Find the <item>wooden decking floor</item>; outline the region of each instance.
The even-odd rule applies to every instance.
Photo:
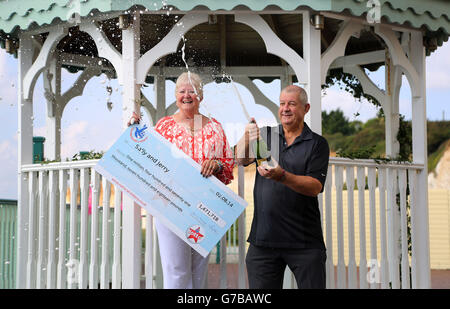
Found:
[[[450,270],[431,270],[431,289],[450,289]],[[209,264],[208,275],[208,288],[212,289],[216,289],[220,288],[220,264]],[[238,264],[227,264],[227,288],[232,289],[238,289]]]

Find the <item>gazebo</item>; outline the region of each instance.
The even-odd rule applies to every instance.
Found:
[[[145,108],[154,123],[162,117],[176,112],[176,107],[165,99],[165,81],[176,77],[189,66],[189,70],[199,73],[205,82],[220,82],[224,72],[249,90],[257,102],[277,116],[277,103],[269,100],[253,82],[254,78],[270,81],[279,78],[283,87],[294,82],[306,87],[312,106],[307,121],[314,132],[321,133],[321,87],[331,70],[341,70],[358,78],[365,92],[380,101],[386,118],[386,155],[394,159],[398,153],[399,95],[403,73],[407,78],[411,91],[413,156],[411,163],[398,162],[378,163],[371,160],[330,159],[329,173],[324,193],[319,196],[327,251],[327,288],[430,288],[430,272],[428,220],[425,57],[447,40],[450,32],[449,3],[442,0],[419,1],[387,0],[277,0],[233,0],[225,1],[203,0],[130,0],[124,1],[102,0],[0,0],[0,44],[7,52],[17,54],[19,69],[18,94],[18,202],[16,287],[22,288],[139,288],[143,277],[147,288],[158,287],[161,278],[151,219],[146,221],[145,256],[141,240],[141,210],[132,199],[115,187],[115,200],[110,202],[111,185],[93,170],[96,160],[33,164],[33,92],[37,78],[42,74],[47,102],[46,119],[47,130],[46,157],[51,160],[61,159],[61,118],[65,105],[73,98],[80,95],[89,79],[102,73],[117,79],[124,89],[122,105],[124,129],[132,112]],[[239,288],[245,288],[245,212],[238,221],[238,264]],[[61,68],[74,72],[83,71],[69,90],[61,92]],[[367,76],[366,70],[375,70],[385,65],[385,88],[380,90]],[[140,91],[144,83],[154,84],[155,98],[148,99]],[[96,206],[88,216],[89,196],[93,205],[98,205],[100,189],[103,195],[102,213]],[[239,194],[243,197],[244,187],[243,168],[239,166],[238,179]],[[225,262],[227,240],[221,240],[222,266]],[[226,288],[225,267],[221,267],[222,286]],[[110,204],[123,205],[123,212],[112,210]],[[66,196],[70,189],[70,207],[66,212]],[[332,209],[332,198],[336,200],[336,209]]]

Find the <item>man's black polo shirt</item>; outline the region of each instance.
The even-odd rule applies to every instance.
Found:
[[[325,249],[321,225],[320,214],[317,197],[310,197],[297,193],[282,183],[262,177],[256,172],[254,192],[254,216],[248,241],[252,244],[258,246],[277,248],[316,248]],[[277,160],[280,166],[288,172],[298,175],[310,176],[319,180],[324,185],[328,168],[329,154],[329,147],[325,138],[311,131],[305,122],[301,135],[297,137],[291,145],[287,146],[282,126],[269,128],[265,127],[261,129],[261,136],[266,140],[273,158]]]

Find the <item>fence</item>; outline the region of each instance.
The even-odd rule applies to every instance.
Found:
[[[16,259],[16,243],[15,239],[17,215],[17,201],[10,201],[0,200],[0,280],[0,288],[10,289],[15,287]],[[80,231],[78,231],[76,236],[75,249],[77,252],[74,259],[70,260],[70,251],[63,247],[63,259],[58,266],[62,269],[61,272],[67,272],[66,281],[77,281],[76,275],[80,269],[80,257],[82,254],[79,247]],[[44,261],[37,264],[41,267],[41,271],[36,271],[41,273],[40,277],[44,282],[45,274],[48,268],[48,277],[54,269],[50,263]],[[103,209],[99,206],[98,214],[99,230],[103,232]],[[69,226],[70,222],[70,205],[66,203],[65,218],[64,226]],[[112,208],[107,221],[109,225],[114,225],[114,208]],[[81,225],[81,208],[77,205],[77,225]],[[59,243],[59,239],[54,239],[60,244],[67,244],[71,240],[67,232],[64,240]],[[92,239],[90,229],[87,236],[88,242],[88,248],[92,247],[91,243]],[[112,248],[109,248],[108,256],[111,264],[112,258]],[[91,258],[90,250],[86,250],[87,258],[89,261]],[[102,243],[98,243],[98,251],[102,251]],[[45,282],[36,283],[36,287],[42,286]],[[92,225],[92,219],[90,215],[88,219],[90,225]],[[59,247],[55,247],[55,251],[59,252]],[[98,240],[103,236],[100,232]],[[111,232],[108,238],[113,238]],[[59,230],[58,224],[54,229]],[[61,282],[61,286],[64,287],[64,282]],[[101,262],[98,258],[97,265]]]
[[[15,287],[16,244],[15,239],[16,234],[17,210],[17,202],[10,200],[0,200],[0,289],[10,289]]]
[[[322,217],[322,224],[327,251],[327,288],[334,288],[384,288],[393,287],[409,288],[413,286],[412,277],[414,273],[411,247],[413,240],[418,241],[417,232],[411,231],[411,219],[418,216],[413,212],[418,210],[417,195],[417,175],[423,166],[409,164],[377,163],[372,160],[352,160],[340,158],[330,158],[329,172],[323,194],[319,195],[320,209]],[[253,204],[252,190],[255,170],[247,173],[245,198],[249,201],[246,226],[248,231],[252,220]],[[378,275],[371,284],[366,278],[376,271]]]
[[[328,288],[411,287],[417,270],[428,265],[414,264],[414,250],[409,251],[410,239],[413,247],[420,239],[412,226],[409,234],[408,223],[418,221],[416,200],[417,188],[416,174],[424,167],[420,165],[404,164],[380,164],[367,160],[336,159],[330,160],[330,167],[324,192],[319,197],[325,239],[327,247],[327,284]],[[121,192],[93,170],[96,160],[22,166],[22,172],[28,183],[28,222],[25,228],[27,233],[25,266],[27,275],[26,288],[121,288],[121,262],[127,252],[121,252],[122,233],[121,224],[121,211],[114,211],[121,202]],[[235,228],[229,232],[228,243],[226,237],[221,240],[220,253],[221,288],[227,288],[226,275],[227,250],[235,240],[240,288],[245,287],[245,272],[244,267],[246,230],[244,213],[239,219]],[[142,278],[146,287],[160,287],[161,273],[158,267],[157,243],[153,231],[152,220],[145,219],[142,224],[145,229],[142,246],[145,250],[139,261],[143,262]],[[371,260],[375,262],[380,271],[380,280],[372,284],[365,279],[370,271],[366,263]],[[239,167],[237,183],[239,194],[244,196],[244,169]],[[101,205],[101,207],[92,207],[89,215],[89,205]],[[68,207],[65,199],[71,200]],[[343,212],[348,215],[345,222]],[[380,201],[377,207],[376,195]]]

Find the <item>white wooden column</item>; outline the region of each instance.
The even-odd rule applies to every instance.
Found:
[[[153,251],[146,254],[146,275],[147,281],[146,288],[153,288],[153,281],[155,278],[155,288],[163,288],[163,276],[159,245],[157,235],[152,234],[157,231],[153,227],[153,217],[147,211],[147,223],[146,236],[150,241],[146,243],[146,249]],[[166,108],[166,82],[164,72],[164,66],[162,61],[159,68],[159,74],[154,76],[154,99],[156,107],[154,115],[152,120],[154,125],[162,118],[167,115]]]
[[[155,97],[154,99],[156,103],[156,114],[155,119],[153,119],[154,124],[163,117],[166,116],[166,95],[165,78],[164,73],[162,68],[160,68],[160,74],[154,76],[154,89]]]
[[[412,95],[412,140],[413,162],[423,164],[424,168],[417,173],[417,184],[419,189],[415,193],[415,205],[412,206],[411,228],[412,246],[412,259],[411,263],[412,269],[412,288],[431,288],[430,269],[429,242],[428,201],[427,137],[426,98],[426,74],[425,49],[423,45],[423,41],[422,32],[411,32],[411,41],[409,57],[419,76],[419,96]]]
[[[62,113],[61,104],[61,66],[58,53],[54,53],[48,68],[43,72],[44,76],[44,86],[46,93],[52,96],[53,100],[48,97],[47,100],[47,107],[46,128],[47,132],[46,137],[45,154],[45,158],[49,160],[60,160],[61,146],[61,119]]]
[[[122,287],[126,289],[134,289],[140,287],[141,253],[141,208],[126,194],[123,195],[123,222],[122,230],[123,234],[122,251]],[[139,114],[140,110],[140,85],[136,85],[136,63],[140,55],[140,16],[138,12],[134,12],[130,14],[130,26],[122,31],[122,55],[123,87],[124,91],[123,98],[123,108],[124,110],[122,122],[124,130],[127,126],[127,123],[133,111]]]
[[[21,173],[21,167],[25,164],[31,164],[33,159],[33,144],[32,140],[33,132],[33,128],[31,118],[33,115],[33,110],[32,99],[28,100],[24,99],[23,90],[23,78],[32,65],[33,51],[33,45],[31,39],[28,35],[21,35],[18,56],[18,62],[19,66],[18,71],[18,205],[17,240],[17,259],[16,288],[26,288],[27,268],[27,253],[28,233],[27,229],[28,221],[29,204],[28,193],[28,184],[27,173]]]
[[[392,64],[390,57],[387,52],[385,63],[385,98],[383,106],[385,117],[385,130],[386,134],[385,138],[386,142],[386,156],[393,158],[398,156],[400,147],[397,138],[399,127],[399,94],[402,83],[402,73],[401,68]]]
[[[280,82],[281,90],[282,90],[286,87],[290,85],[292,85],[292,75],[289,75],[288,72],[288,68],[286,64],[286,73],[280,76]]]
[[[399,92],[402,80],[402,72],[400,67],[393,64],[389,52],[386,52],[385,59],[385,94],[383,104],[383,108],[385,116],[385,127],[386,157],[397,158],[400,148],[397,138],[399,127]],[[389,266],[391,283],[393,288],[400,288],[400,278],[399,267],[401,250],[400,233],[400,210],[397,204],[396,197],[398,192],[397,179],[397,173],[389,168],[387,174],[387,203],[388,243],[388,248]]]
[[[305,120],[311,130],[318,134],[322,134],[321,111],[322,113],[321,106],[321,31],[315,29],[313,25],[311,25],[310,20],[311,16],[310,12],[307,11],[303,13],[303,57],[306,62],[307,70],[307,82],[306,89],[310,105],[311,105],[309,113],[305,116]]]

